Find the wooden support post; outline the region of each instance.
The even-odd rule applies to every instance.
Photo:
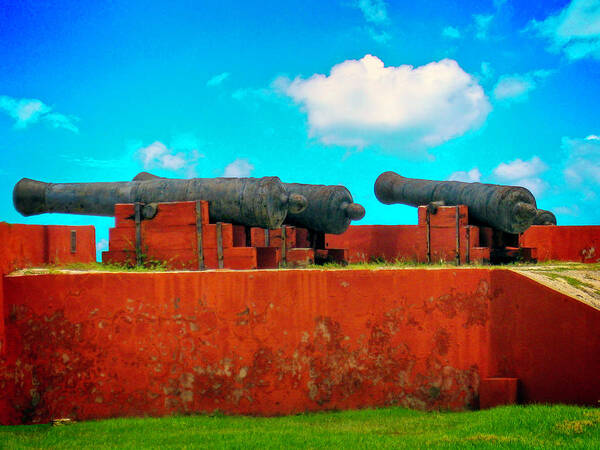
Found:
[[[265,247],[269,247],[270,245],[270,234],[269,229],[265,229],[264,231],[264,235]]]
[[[471,242],[470,241],[470,236],[471,228],[472,227],[468,226],[466,228],[466,263],[469,264],[470,264],[470,246]]]
[[[217,249],[218,269],[223,269],[223,251],[222,228],[222,223],[217,221],[216,226]]]
[[[71,230],[70,237],[70,250],[72,254],[76,253],[77,251],[77,231],[75,230]]]
[[[286,231],[287,229],[285,225],[282,225],[281,230],[281,262],[284,268],[287,264],[287,240]]]
[[[430,212],[429,205],[426,209],[426,253],[427,263],[431,263],[431,233],[430,216]]]
[[[459,215],[460,210],[458,205],[457,205],[455,210],[456,214],[456,266],[460,265],[460,213]]]
[[[196,210],[196,224],[197,246],[198,270],[204,270],[205,268],[204,256],[203,247],[203,227],[202,222],[203,218],[202,211],[202,206],[201,201],[197,201],[195,206]]]
[[[142,247],[141,222],[141,205],[138,201],[134,203],[135,221],[135,241],[136,263],[137,266],[141,266],[143,262]]]

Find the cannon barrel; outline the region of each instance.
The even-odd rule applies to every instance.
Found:
[[[287,190],[291,193],[303,196],[307,199],[307,209],[296,213],[290,211],[285,220],[286,224],[302,227],[325,233],[340,234],[346,231],[352,220],[361,220],[365,214],[365,210],[363,206],[354,202],[351,194],[348,189],[343,186],[334,186],[293,183],[283,183]]]
[[[290,194],[278,177],[249,178],[173,179],[156,177],[143,173],[130,182],[64,183],[46,183],[25,178],[21,179],[15,186],[13,193],[14,207],[25,216],[47,213],[63,213],[106,216],[113,216],[115,203],[146,203],[209,200],[209,213],[212,221],[233,223],[266,228],[279,228],[289,211],[301,212],[306,206],[306,199],[296,194]]]
[[[508,233],[520,233],[526,230],[533,222],[537,211],[535,198],[530,191],[522,187],[452,181],[435,181],[419,179],[405,178],[393,172],[385,172],[379,176],[375,183],[375,194],[378,200],[385,204],[400,203],[415,206],[426,205],[432,202],[441,201],[448,205],[456,205],[463,204],[469,207],[469,216],[476,223],[489,226]]]
[[[555,215],[550,211],[539,209],[536,211],[536,215],[533,222],[533,225],[557,225],[557,220]]]

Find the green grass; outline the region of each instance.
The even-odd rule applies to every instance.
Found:
[[[374,409],[369,410],[306,414],[273,418],[258,418],[242,416],[189,416],[160,418],[118,419],[85,422],[53,427],[48,425],[0,427],[0,447],[7,448],[246,448],[415,448],[549,448],[557,446],[572,448],[600,448],[600,410],[560,405],[552,406],[533,405],[504,407],[483,411],[458,413],[436,412],[429,413],[396,408]]]

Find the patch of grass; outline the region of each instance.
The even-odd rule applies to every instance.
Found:
[[[565,275],[554,273],[554,271],[548,271],[544,270],[542,271],[538,271],[554,281],[558,279],[563,280],[572,286],[579,289],[586,288],[590,289],[595,290],[595,288],[592,284],[584,282],[578,279]]]
[[[116,419],[78,423],[57,427],[46,425],[0,427],[0,442],[6,448],[261,448],[305,447],[310,448],[493,448],[551,448],[559,445],[574,448],[600,448],[600,416],[595,409],[558,405],[552,406],[532,405],[504,407],[483,411],[455,413],[441,412],[422,412],[398,408],[373,409],[327,413],[317,413],[271,418],[213,415],[155,418]]]
[[[150,272],[165,271],[169,270],[165,262],[159,261],[149,261],[141,266],[133,266],[118,264],[107,264],[95,262],[87,263],[76,263],[52,264],[35,267],[31,267],[20,269],[17,272],[24,275],[49,274],[58,273],[65,271],[83,271],[126,272]]]

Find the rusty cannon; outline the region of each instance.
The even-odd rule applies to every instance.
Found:
[[[385,204],[399,203],[414,206],[427,205],[433,202],[441,202],[449,206],[462,204],[468,206],[470,219],[475,223],[488,226],[509,233],[517,234],[523,232],[533,224],[537,212],[536,201],[531,192],[523,187],[453,181],[440,181],[406,178],[390,171],[380,175],[375,182],[375,194],[378,200]]]
[[[299,212],[289,212],[285,220],[285,224],[306,228],[323,233],[340,234],[347,230],[352,220],[361,220],[365,214],[365,210],[363,206],[354,202],[351,194],[348,189],[343,186],[335,186],[292,183],[283,183],[289,193],[302,196],[307,199],[307,208]]]
[[[24,216],[28,216],[45,213],[61,213],[106,216],[113,216],[115,203],[141,203],[150,206],[142,210],[142,215],[148,218],[154,214],[151,203],[204,200],[209,201],[209,213],[212,221],[223,222],[274,229],[280,227],[289,212],[300,213],[306,208],[307,200],[301,195],[289,192],[278,177],[249,178],[209,178],[175,179],[161,178],[142,172],[130,182],[58,183],[49,183],[23,178],[15,186],[13,192],[13,202],[16,209]]]

